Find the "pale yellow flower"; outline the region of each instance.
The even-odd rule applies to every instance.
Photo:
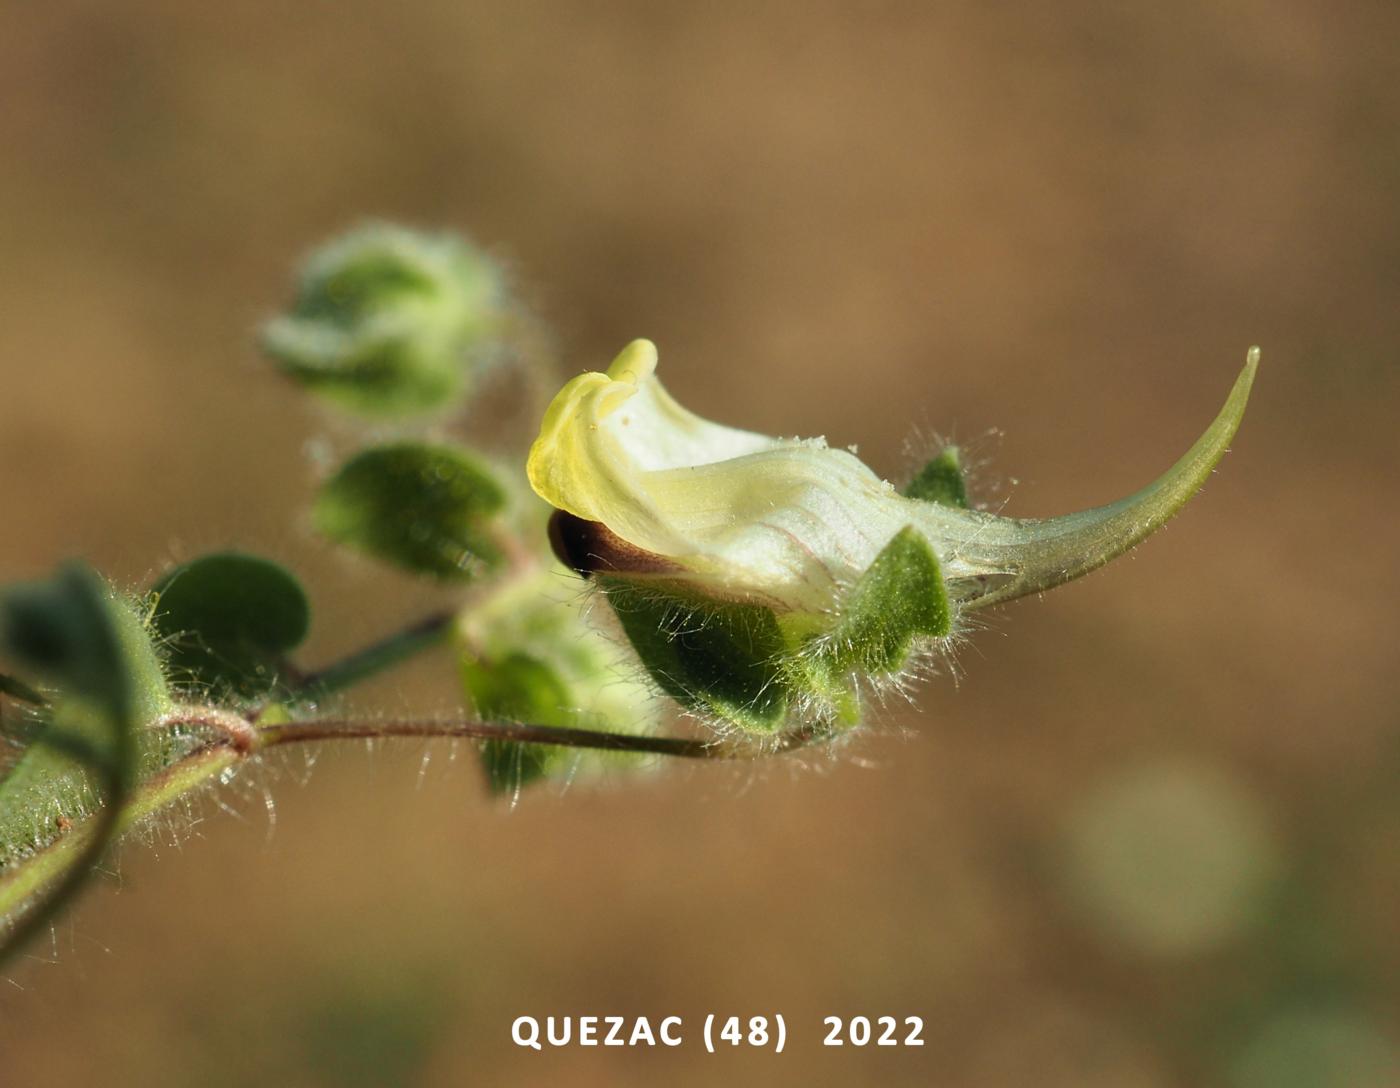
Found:
[[[1090,571],[1139,542],[1167,520],[1204,482],[1238,426],[1257,366],[1258,350],[1253,349],[1221,413],[1191,449],[1160,479],[1127,499],[1095,509],[1052,519],[1020,519],[905,497],[851,453],[829,447],[823,439],[775,438],[706,421],[677,404],[656,378],[657,350],[648,340],[629,343],[605,373],[587,372],[569,382],[549,406],[528,460],[529,481],[544,501],[592,526],[573,529],[576,566],[642,577],[679,579],[716,598],[764,603],[779,613],[828,614],[839,608],[840,593],[860,577],[897,533],[911,526],[932,545],[953,606],[976,607],[1050,588]]]

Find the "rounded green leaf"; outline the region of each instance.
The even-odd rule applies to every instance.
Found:
[[[505,505],[505,493],[491,473],[467,454],[453,446],[401,443],[371,448],[352,458],[323,487],[313,508],[316,525],[328,538],[410,571],[449,580],[468,580],[499,563],[502,555],[493,538],[490,521]]]
[[[310,624],[310,607],[299,581],[279,564],[251,555],[229,552],[207,555],[173,569],[156,584],[155,628],[166,640],[172,674],[237,698],[258,697],[275,686],[287,654],[304,640]]]

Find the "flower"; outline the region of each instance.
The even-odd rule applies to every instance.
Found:
[[[647,340],[634,340],[604,373],[583,373],[566,384],[548,408],[526,466],[533,489],[557,510],[551,533],[561,558],[582,573],[597,575],[654,678],[687,705],[742,725],[754,724],[704,694],[721,661],[697,662],[672,644],[716,625],[731,629],[728,641],[772,658],[764,683],[787,689],[781,708],[763,716],[765,730],[778,728],[797,704],[812,713],[812,661],[823,661],[820,684],[847,692],[845,698],[817,698],[816,718],[851,718],[850,694],[861,679],[897,673],[919,645],[949,636],[958,613],[1061,585],[1131,548],[1165,522],[1203,483],[1236,431],[1256,369],[1259,351],[1253,349],[1220,415],[1177,464],[1148,488],[1109,506],[1051,519],[1013,519],[959,505],[961,487],[897,489],[848,451],[830,448],[823,439],[775,438],[706,421],[677,404],[656,378],[657,349]],[[919,475],[924,482],[957,469],[955,455],[947,454]],[[659,642],[640,633],[643,622],[663,625]]]

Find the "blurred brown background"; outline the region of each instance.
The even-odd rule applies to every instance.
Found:
[[[56,934],[56,963],[26,965],[0,993],[0,1080],[5,1084],[707,1084],[721,1082],[1297,1088],[1399,1084],[1400,714],[1394,639],[1400,247],[1400,8],[1380,3],[1091,4],[184,3],[0,5],[0,581],[36,575],[71,553],[136,586],[168,560],[235,543],[303,570],[320,607],[310,657],[322,660],[421,610],[432,593],[322,549],[301,521],[324,421],[249,346],[256,321],[286,300],[293,262],[306,248],[368,215],[464,230],[509,262],[573,370],[600,367],[631,336],[659,342],[667,386],[699,413],[773,433],[825,434],[895,476],[934,429],[968,442],[987,464],[981,483],[1022,515],[1058,513],[1120,497],[1164,469],[1210,420],[1251,343],[1264,345],[1264,367],[1234,453],[1170,531],[1086,582],[998,613],[946,676],[840,762],[676,769],[604,788],[529,795],[515,812],[488,800],[467,750],[406,746],[326,752],[310,775],[297,757],[242,779],[189,835],[123,851],[120,881],[94,891]],[[686,1015],[693,1038],[682,1051],[516,1051],[508,1027],[520,1013]],[[706,1055],[693,1034],[708,1012],[785,1014],[793,1032],[786,1055]],[[823,1015],[922,1015],[922,1050],[823,1050]],[[440,659],[365,694],[386,709],[452,709]]]

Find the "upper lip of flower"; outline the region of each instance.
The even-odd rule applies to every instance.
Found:
[[[911,524],[926,536],[938,556],[950,595],[964,608],[984,606],[1053,587],[1088,572],[1135,545],[1167,520],[1203,483],[1237,429],[1257,366],[1258,350],[1253,349],[1224,407],[1206,432],[1168,472],[1144,489],[1116,503],[1052,519],[1018,519],[906,498],[847,451],[829,448],[823,439],[780,439],[731,428],[699,418],[676,403],[655,378],[656,347],[640,339],[627,346],[606,373],[584,373],[567,384],[550,405],[527,463],[530,482],[542,499],[584,523],[599,523],[606,532],[556,524],[556,534],[572,534],[572,566],[644,575],[682,573],[717,595],[762,600],[784,610],[825,611],[840,588],[859,575],[896,533]]]

